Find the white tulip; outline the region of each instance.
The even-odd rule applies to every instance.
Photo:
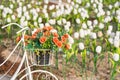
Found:
[[[106,23],[112,20],[111,16],[106,16],[104,20],[105,24]]]
[[[42,18],[40,16],[38,19],[39,24],[40,23],[42,22]]]
[[[18,2],[20,7],[22,6],[22,2]]]
[[[75,8],[73,13],[75,14],[79,13],[78,12]]]
[[[84,30],[82,29],[80,29],[79,34],[81,38],[84,38],[85,37]]]
[[[40,12],[40,9],[38,8],[36,8],[36,12]]]
[[[93,25],[97,25],[98,24],[98,20],[94,20],[93,23]]]
[[[92,39],[96,39],[97,37],[96,33],[93,32],[90,34]]]
[[[113,6],[111,5],[109,5],[109,9],[112,9]]]
[[[57,33],[57,30],[55,29],[53,29],[49,32],[53,33]]]
[[[33,16],[33,20],[36,21],[37,17],[38,16]]]
[[[62,25],[62,24],[61,20],[58,20],[57,23],[58,25]]]
[[[84,35],[87,36],[88,34],[87,30],[84,30]]]
[[[92,25],[92,22],[91,21],[87,21],[87,25],[90,26]]]
[[[97,4],[94,3],[93,6],[95,9],[97,6]]]
[[[5,7],[2,5],[0,5],[0,9],[3,9]]]
[[[29,14],[27,10],[25,13],[24,11],[24,16],[28,16]]]
[[[28,4],[27,7],[30,8],[32,7],[31,4]]]
[[[104,0],[100,0],[101,4],[103,1]]]
[[[66,25],[70,27],[71,25],[70,21],[67,21]]]
[[[10,8],[13,9],[13,4],[10,4]]]
[[[90,3],[88,1],[86,5],[87,8],[90,7]]]
[[[113,56],[113,60],[115,61],[119,61],[119,54],[118,53],[114,53]]]
[[[76,10],[79,6],[78,4],[75,4],[75,5]]]
[[[11,16],[12,20],[15,20],[15,15],[13,15]]]
[[[34,26],[38,26],[38,24],[35,20],[34,25]]]
[[[113,43],[116,48],[119,48],[119,41],[115,40],[114,41]]]
[[[110,11],[107,11],[107,15],[110,15]]]
[[[67,25],[65,25],[64,28],[68,33],[69,30],[69,26]]]
[[[79,37],[79,33],[77,32],[74,33],[74,38],[78,39]]]
[[[87,34],[90,35],[91,34],[91,30],[89,29],[87,29]]]
[[[44,28],[44,24],[40,23],[42,24],[39,24],[39,26],[41,29]]]
[[[99,53],[101,53],[102,49],[102,47],[101,46],[97,46],[96,48],[96,52]]]
[[[108,41],[111,43],[109,44],[113,44],[113,38],[109,38]]]
[[[107,30],[107,35],[109,36],[111,34],[111,30]]]
[[[99,26],[100,29],[103,29],[104,28],[104,24],[102,23],[100,23]]]
[[[45,18],[48,18],[49,17],[48,13],[45,13]]]
[[[71,5],[74,6],[76,4],[73,2],[71,2]]]
[[[120,39],[119,36],[115,36],[114,39],[115,40],[119,41],[118,40]]]
[[[68,3],[72,2],[70,1],[72,0],[67,0]]]
[[[45,23],[45,26],[50,26],[50,24],[49,23]]]
[[[80,19],[78,17],[76,20],[77,25],[78,24],[80,24]]]
[[[92,29],[96,26],[89,26],[89,29],[92,30],[94,30]]]
[[[95,11],[93,12],[98,13],[98,9],[97,8],[93,10]],[[99,17],[98,14],[97,16]]]
[[[11,18],[9,16],[7,19],[8,24],[9,23],[11,22]]]
[[[25,21],[24,24],[24,26],[28,26],[28,21]]]
[[[116,31],[116,36],[120,36],[120,31]]]
[[[115,35],[115,33],[113,31],[110,35],[111,38],[112,36],[112,39]]]
[[[32,34],[34,34],[37,30],[35,27],[34,30],[33,29]]]
[[[84,48],[84,43],[80,42],[79,44],[79,48],[80,50],[84,50],[85,46]]]
[[[22,16],[20,20],[20,22],[24,22],[25,20],[25,16]]]
[[[46,5],[44,5],[44,9],[47,9],[48,6]]]
[[[91,3],[95,2],[93,1],[95,0],[90,0]]]
[[[81,4],[82,0],[76,0],[77,3]]]
[[[3,12],[2,15],[5,19],[7,16],[7,14]]]
[[[55,5],[51,5],[49,8],[49,10],[53,10],[55,7]]]
[[[26,12],[27,9],[25,5],[23,8],[23,12]]]
[[[10,9],[8,9],[8,13],[11,14],[14,12]]]
[[[114,5],[114,7],[118,7],[119,6],[119,2],[117,1]]]
[[[18,18],[21,18],[22,17],[22,13],[18,13]]]
[[[53,25],[56,23],[55,19],[50,19],[49,22],[52,26]]]
[[[99,31],[98,33],[98,37],[102,37],[103,35],[102,31]]]
[[[112,31],[113,30],[113,26],[111,25],[110,25],[107,27],[109,28],[107,29]]]
[[[66,19],[63,18],[62,21],[64,25],[67,21],[66,20]]]
[[[28,15],[26,17],[27,20],[30,20],[31,17]]]
[[[82,8],[78,8],[78,11],[80,14],[82,10],[80,9]]]
[[[49,0],[44,0],[44,3],[47,4],[49,3]]]
[[[70,36],[68,38],[69,43],[72,44],[74,43],[74,39]]]

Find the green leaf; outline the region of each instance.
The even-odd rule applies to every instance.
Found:
[[[111,58],[110,60],[112,64],[113,67],[115,64],[115,63]]]
[[[24,48],[29,49],[33,49],[33,45],[31,44],[29,44]]]

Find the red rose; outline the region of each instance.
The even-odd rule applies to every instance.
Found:
[[[57,41],[57,47],[61,48],[62,46],[62,42],[61,41]]]
[[[66,38],[68,38],[70,36],[67,34],[62,35]]]
[[[70,49],[70,44],[66,44],[65,47],[66,49]]]
[[[47,40],[46,37],[43,36],[39,39],[40,43],[43,43]]]
[[[19,35],[16,39],[16,42],[18,42],[22,39],[21,38]]]

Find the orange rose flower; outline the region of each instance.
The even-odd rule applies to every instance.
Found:
[[[67,50],[70,49],[71,45],[70,47],[70,44],[66,44],[65,47]]]
[[[46,31],[42,34],[45,36],[50,36],[50,32],[48,31]]]
[[[25,35],[24,38],[26,40],[28,40],[30,37],[31,36]]]
[[[66,38],[68,38],[70,36],[67,34],[62,35]]]
[[[56,32],[54,33],[53,34],[54,37],[58,37],[58,35]]]
[[[47,40],[46,37],[43,36],[39,39],[40,43],[43,43]]]
[[[45,30],[49,31],[54,28],[50,26],[46,26],[42,29],[44,30],[47,31]]]
[[[16,42],[19,42],[21,38],[19,35],[16,39]]]
[[[29,38],[34,39],[36,39],[36,37],[37,36],[33,35]]]
[[[66,41],[66,40],[65,36],[63,36],[62,35],[61,40],[64,44]]]
[[[57,41],[57,45],[60,49],[62,46],[62,42],[61,41]]]
[[[47,27],[49,31],[53,29],[53,27],[51,26],[49,26]]]
[[[25,46],[29,45],[28,44],[27,40],[26,42],[25,40]]]
[[[39,33],[41,31],[39,27],[36,31],[36,33]]]
[[[59,41],[57,37],[53,37],[53,41],[55,44]]]

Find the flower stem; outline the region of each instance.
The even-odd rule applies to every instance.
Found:
[[[57,70],[58,68],[58,54],[56,50],[55,57],[56,61],[55,62],[55,66]]]
[[[98,57],[96,53],[94,55],[94,70],[93,68],[94,74],[97,72],[97,57]]]
[[[111,75],[111,76],[110,80],[114,80],[116,72],[116,68],[117,64],[115,63],[112,70]]]

